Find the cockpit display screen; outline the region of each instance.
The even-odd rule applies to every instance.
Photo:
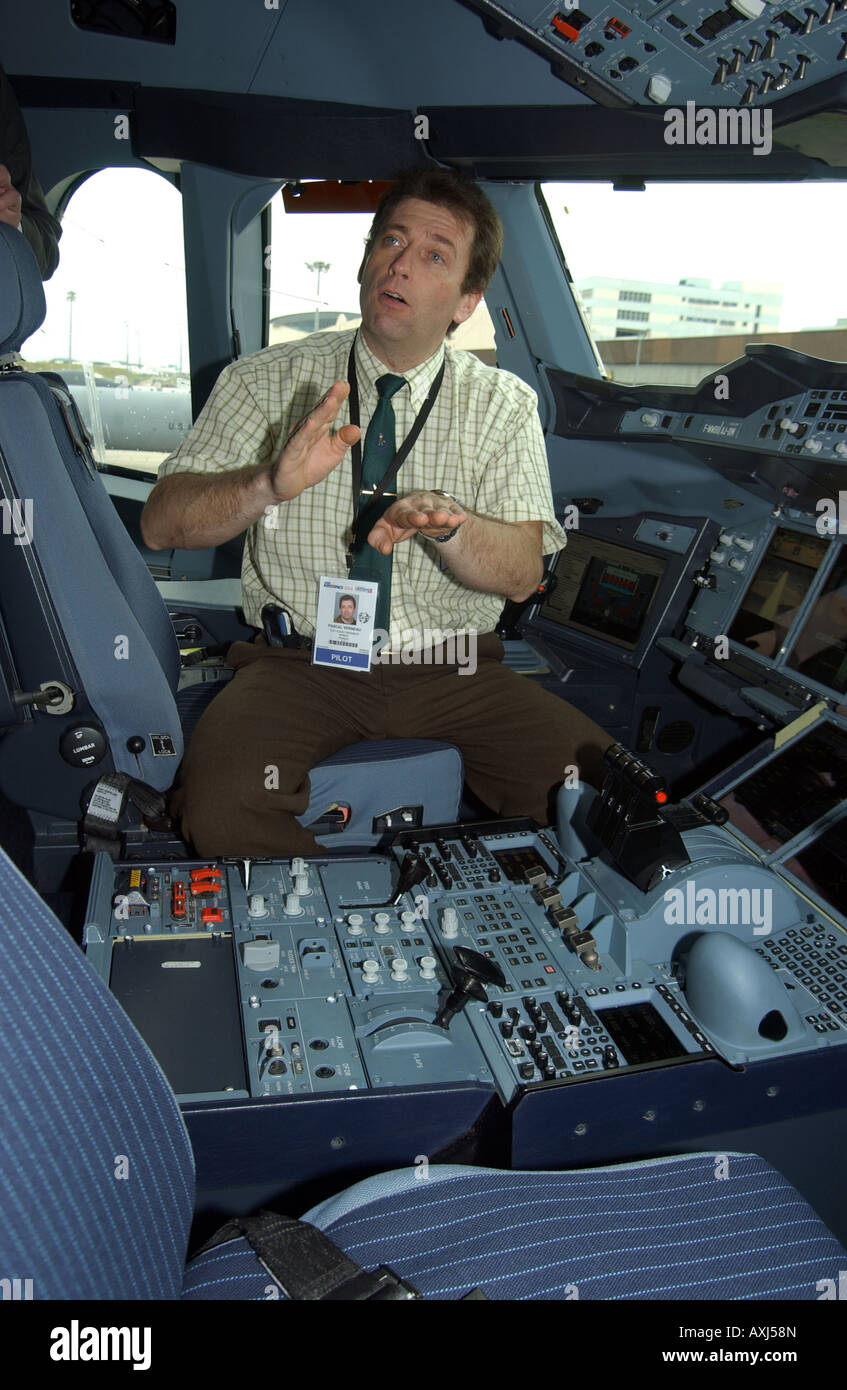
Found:
[[[836,807],[847,797],[847,733],[837,725],[824,720],[793,740],[774,757],[759,767],[719,800],[728,811],[732,824],[764,852],[774,851]]]
[[[794,641],[786,663],[791,669],[842,694],[847,692],[847,547],[842,547],[837,560],[800,631]]]
[[[559,554],[556,566],[557,587],[543,601],[538,615],[567,628],[597,636],[629,650],[635,650],[666,566],[664,559],[573,531],[568,537],[567,547]]]
[[[775,658],[827,552],[829,543],[824,539],[803,534],[781,527],[776,530],[753,576],[729,631],[730,638],[769,658]]]

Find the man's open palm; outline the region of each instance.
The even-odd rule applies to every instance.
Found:
[[[281,501],[290,500],[322,480],[338,466],[350,446],[360,438],[361,432],[358,426],[347,424],[333,434],[332,426],[349,392],[347,381],[337,381],[306,417],[298,423],[290,433],[280,456],[271,469],[270,480],[275,496]]]

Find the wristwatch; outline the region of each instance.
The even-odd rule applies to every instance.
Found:
[[[427,538],[437,543],[443,543],[453,538],[457,533],[463,523],[459,522],[453,529],[441,536],[432,536]],[[456,498],[452,495],[441,489],[430,489],[433,495],[443,497],[455,502],[459,505]]]

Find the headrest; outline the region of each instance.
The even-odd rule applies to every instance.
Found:
[[[0,356],[20,350],[21,346],[41,325],[46,313],[44,290],[34,253],[22,233],[4,223],[0,223]]]

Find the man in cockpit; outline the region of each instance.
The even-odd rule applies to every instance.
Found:
[[[402,737],[443,739],[460,747],[468,787],[491,811],[548,821],[552,797],[568,767],[600,786],[608,734],[576,709],[502,665],[503,647],[494,630],[504,599],[527,599],[541,580],[544,556],[563,548],[566,537],[556,521],[534,391],[518,378],[453,349],[444,340],[477,306],[500,258],[503,227],[482,189],[450,170],[424,170],[401,175],[377,206],[359,275],[362,324],[357,331],[317,333],[300,342],[270,347],[225,368],[189,436],[163,466],[142,518],[143,538],[153,548],[215,546],[248,529],[242,575],[244,614],[259,629],[266,604],[283,607],[302,644],[235,643],[228,655],[235,677],[206,710],[189,745],[171,807],[201,856],[314,854],[317,841],[294,820],[309,804],[309,768],[338,749],[360,740]],[[389,642],[370,671],[322,665],[317,596],[327,576],[355,593],[354,579],[375,583],[373,626]],[[461,633],[476,638],[476,670],[458,669],[446,638]],[[403,662],[385,659],[403,643]]]

